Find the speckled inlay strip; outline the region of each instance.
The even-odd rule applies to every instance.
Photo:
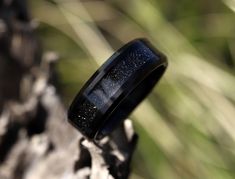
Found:
[[[127,53],[123,56],[118,57],[120,61],[117,65],[110,69],[110,70],[93,89],[88,95],[86,100],[78,107],[77,112],[77,119],[76,123],[81,129],[87,132],[90,132],[86,129],[91,129],[93,124],[93,120],[96,115],[97,111],[105,105],[110,99],[120,88],[127,80],[133,74],[144,64],[150,59],[156,57],[150,49],[146,47],[142,48],[137,48],[130,49],[129,53]]]

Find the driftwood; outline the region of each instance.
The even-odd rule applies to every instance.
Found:
[[[30,19],[25,0],[2,0],[0,3],[0,179],[40,179],[44,178],[49,179],[67,178],[71,179],[90,178],[94,179],[115,178],[127,178],[130,172],[129,168],[132,155],[137,142],[137,137],[133,130],[132,124],[130,120],[126,120],[110,137],[107,137],[96,143],[87,140],[67,122],[66,115],[66,110],[61,101],[56,89],[55,80],[55,72],[54,65],[58,59],[58,55],[53,52],[43,53],[34,31],[36,27]]]

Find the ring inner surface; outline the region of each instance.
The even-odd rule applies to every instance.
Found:
[[[98,139],[108,134],[115,128],[119,125],[120,121],[121,121],[127,118],[128,116],[135,108],[151,91],[155,85],[159,80],[163,74],[166,68],[166,66],[165,65],[161,65],[150,73],[150,74],[146,76],[146,78],[136,85],[133,90],[129,91],[129,92],[121,101],[108,117],[108,119],[101,128],[99,132],[96,137]]]

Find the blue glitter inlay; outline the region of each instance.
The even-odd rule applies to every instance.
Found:
[[[106,104],[108,103],[111,97],[115,95],[115,94],[120,88],[127,80],[132,75],[143,65],[149,60],[156,57],[150,49],[142,46],[141,48],[133,48],[129,53],[122,57],[120,55],[120,62],[118,63],[112,68],[109,71],[101,80],[91,91],[86,97],[87,98],[77,109],[77,116],[76,125],[80,126],[81,130],[83,130],[89,133],[88,129],[93,128],[90,126],[95,125],[93,122],[97,112]]]

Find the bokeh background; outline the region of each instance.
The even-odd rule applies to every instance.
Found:
[[[133,121],[136,130],[139,135],[139,143],[132,162],[132,179],[191,179],[195,178],[206,179],[235,179],[235,173],[235,0],[227,0],[124,0],[29,0],[32,15],[38,25],[36,32],[39,37],[45,51],[54,51],[59,54],[60,59],[56,67],[58,74],[58,82],[64,103],[68,106],[76,93],[99,66],[117,49],[125,43],[137,37],[146,37],[159,49],[167,55],[169,62],[169,67],[166,73],[149,98],[140,105],[130,117]]]

